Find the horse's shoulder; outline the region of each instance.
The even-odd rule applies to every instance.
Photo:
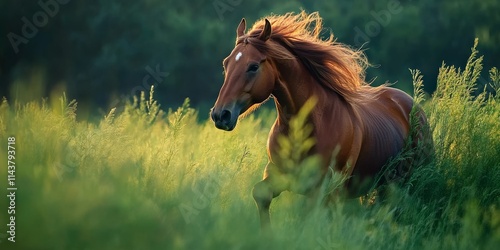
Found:
[[[287,134],[286,127],[287,126],[283,126],[277,119],[272,126],[269,132],[267,144],[267,149],[269,158],[273,158],[272,156],[277,152],[278,148],[278,139],[279,135]]]

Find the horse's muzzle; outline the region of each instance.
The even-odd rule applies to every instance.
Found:
[[[232,131],[235,127],[237,123],[237,119],[239,114],[235,113],[234,110],[232,111],[229,109],[217,109],[214,107],[211,112],[211,118],[214,122],[216,127],[219,129],[227,131]]]

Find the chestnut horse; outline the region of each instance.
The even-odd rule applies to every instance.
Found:
[[[328,40],[321,39],[322,20],[317,12],[308,15],[304,11],[299,14],[272,15],[255,23],[251,30],[246,33],[246,22],[243,18],[237,29],[236,45],[229,56],[223,62],[225,76],[224,83],[211,113],[211,117],[217,128],[228,131],[235,129],[239,116],[249,112],[271,97],[274,99],[278,116],[270,132],[268,140],[268,150],[269,162],[264,172],[263,180],[256,184],[253,190],[253,196],[258,207],[262,227],[270,224],[269,209],[272,199],[291,187],[276,184],[273,180],[279,163],[277,153],[279,145],[277,139],[279,135],[288,135],[290,120],[301,108],[307,100],[313,97],[318,101],[308,119],[313,128],[312,135],[316,143],[309,153],[321,155],[322,165],[319,171],[323,177],[327,174],[331,162],[335,162],[334,170],[342,173],[349,177],[344,184],[349,197],[360,196],[367,193],[375,178],[383,169],[384,165],[403,150],[408,140],[413,140],[410,144],[416,147],[418,141],[429,139],[430,135],[419,130],[414,136],[410,136],[410,116],[413,106],[413,99],[403,91],[385,86],[371,87],[364,80],[365,70],[368,64],[367,59],[361,51],[356,51],[333,40],[333,34]],[[424,113],[420,109],[416,114],[419,127],[428,126]],[[407,167],[399,167],[401,177],[411,170]],[[317,190],[319,182],[310,187]]]

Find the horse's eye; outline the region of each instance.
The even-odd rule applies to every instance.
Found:
[[[253,64],[249,65],[249,66],[247,70],[247,72],[252,72],[252,73],[256,72],[259,68],[259,65],[257,64]]]

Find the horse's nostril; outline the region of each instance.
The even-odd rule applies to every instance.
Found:
[[[210,115],[212,120],[215,121],[216,121],[216,115],[213,109],[213,107],[210,111]]]
[[[229,121],[231,118],[231,112],[228,110],[223,110],[221,113],[221,117],[220,115],[221,121]]]

